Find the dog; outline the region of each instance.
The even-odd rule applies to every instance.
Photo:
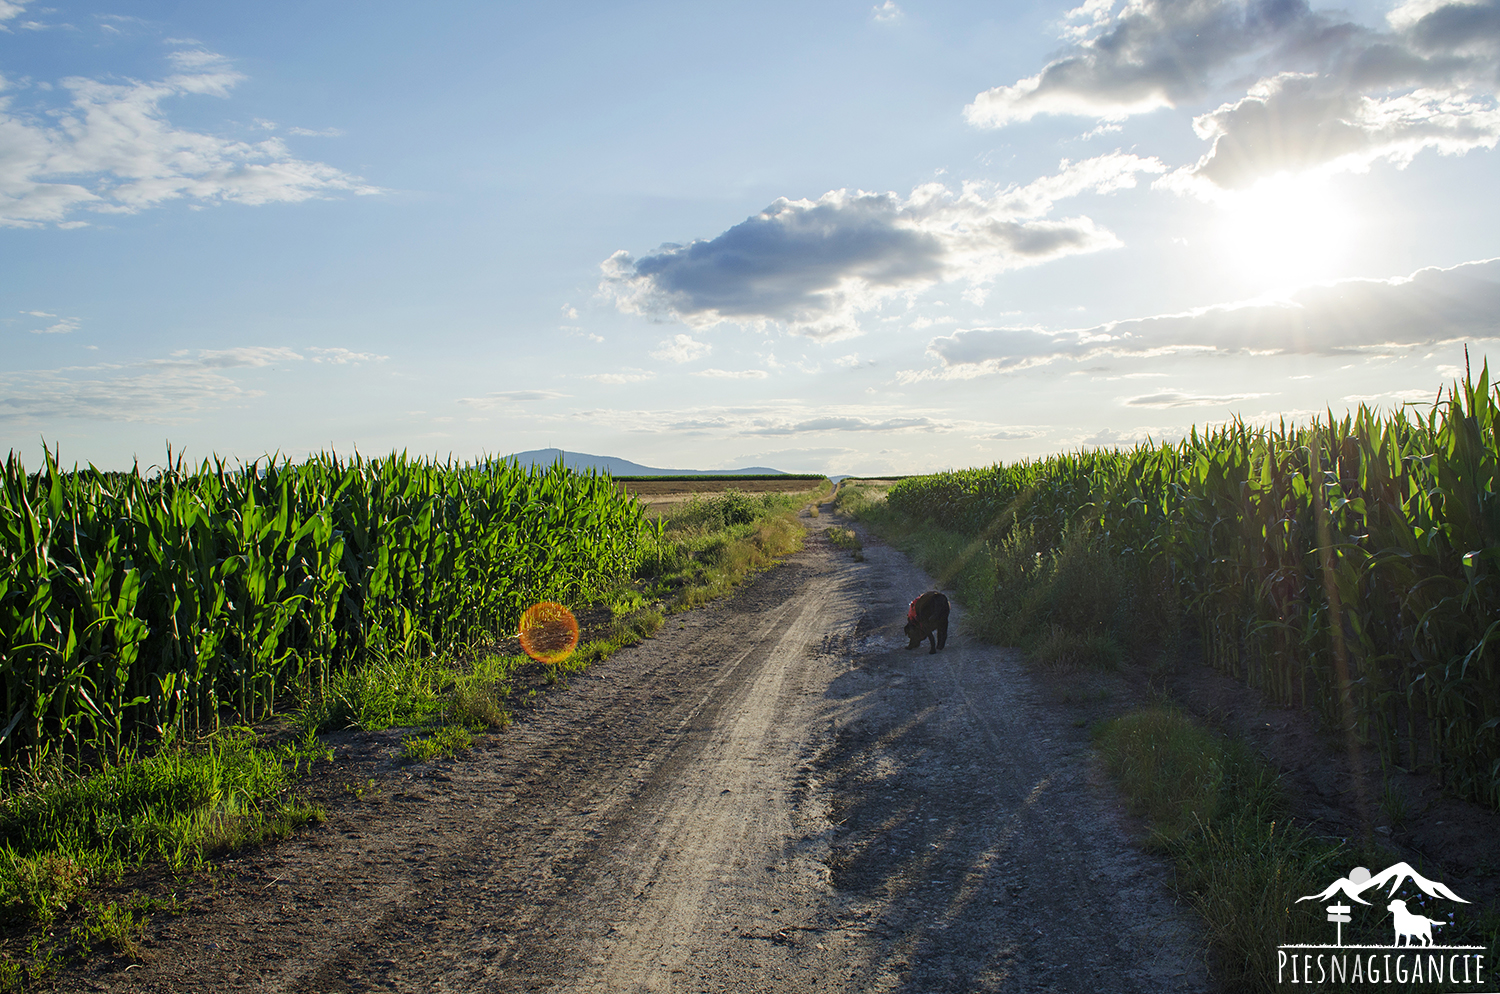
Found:
[[[917,648],[925,637],[931,645],[930,654],[934,654],[946,644],[950,605],[945,595],[940,592],[928,591],[910,602],[904,631],[909,639],[908,650]]]
[[[1387,904],[1387,909],[1393,913],[1396,945],[1411,945],[1417,941],[1423,946],[1431,946],[1433,942],[1431,929],[1436,926],[1441,926],[1448,923],[1409,913],[1404,900],[1396,899]]]

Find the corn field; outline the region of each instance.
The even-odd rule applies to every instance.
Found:
[[[395,456],[381,460],[320,455],[300,464],[273,460],[229,467],[217,458],[192,468],[179,459],[153,475],[63,469],[50,451],[40,472],[28,473],[14,451],[6,461],[0,512],[0,756],[8,763],[34,763],[56,753],[114,755],[147,737],[210,732],[225,718],[259,720],[293,692],[316,695],[332,673],[361,665],[374,654],[434,651],[486,635],[512,634],[523,609],[539,600],[583,603],[635,569],[649,549],[652,532],[638,505],[604,476],[576,473],[558,465],[541,471],[501,462],[466,467]]]
[[[1261,689],[1276,702],[1317,708],[1333,728],[1352,728],[1390,764],[1436,771],[1458,795],[1500,808],[1500,414],[1500,391],[1489,388],[1487,366],[1476,385],[1468,381],[1433,402],[1380,418],[1366,407],[1340,420],[1329,417],[1304,426],[1251,427],[1239,422],[1170,444],[1093,451],[901,481],[887,495],[892,511],[987,541],[992,550],[1023,531],[1038,548],[1054,548],[1081,535],[1172,606],[1197,632],[1207,663]]]

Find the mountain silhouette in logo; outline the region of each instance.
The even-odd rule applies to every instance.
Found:
[[[1387,883],[1391,885],[1387,896],[1392,897],[1402,884],[1409,880],[1428,896],[1439,897],[1461,903],[1470,903],[1458,896],[1442,883],[1429,880],[1404,862],[1399,862],[1373,876],[1364,867],[1358,867],[1347,877],[1338,879],[1322,892],[1298,898],[1298,902],[1309,900],[1325,900],[1338,892],[1365,906],[1371,903],[1358,896],[1363,892],[1383,886]]]

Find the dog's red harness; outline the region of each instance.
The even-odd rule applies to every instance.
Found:
[[[918,623],[917,610],[917,601],[921,599],[921,594],[919,597],[910,602],[908,614],[908,621],[914,624]]]

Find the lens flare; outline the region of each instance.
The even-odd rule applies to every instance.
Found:
[[[579,628],[576,620],[570,611],[562,605],[554,602],[540,602],[527,609],[521,619],[518,637],[525,652],[532,658],[540,662],[551,664],[560,662],[569,656],[576,647],[579,639]]]

